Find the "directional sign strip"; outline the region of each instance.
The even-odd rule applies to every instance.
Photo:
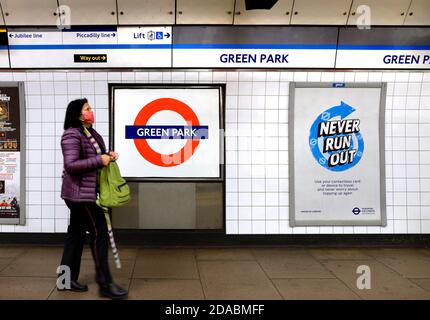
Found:
[[[54,67],[58,68],[69,67],[82,67],[84,63],[86,67],[94,68],[105,67],[171,67],[172,44],[171,27],[123,27],[104,29],[83,28],[79,29],[61,30],[50,28],[13,28],[9,30],[9,46],[11,66],[21,68]]]

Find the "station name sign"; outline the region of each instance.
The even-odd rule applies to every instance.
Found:
[[[375,30],[368,34],[349,29],[340,31],[345,35],[337,40],[339,28],[333,27],[320,28],[304,27],[280,27],[275,30],[268,27],[208,27],[134,26],[132,27],[106,27],[101,30],[93,27],[65,30],[45,27],[0,29],[0,68],[135,68],[251,68],[296,69],[300,68],[339,69],[430,69],[430,46],[426,40],[430,33],[424,28],[416,28],[407,34],[394,29]],[[394,41],[396,34],[399,39],[408,39],[407,44],[398,45]]]
[[[375,68],[380,69],[430,69],[430,45],[426,46],[359,46],[353,45],[349,46],[345,45],[345,46],[340,45],[337,50],[336,68],[366,68],[371,69]]]

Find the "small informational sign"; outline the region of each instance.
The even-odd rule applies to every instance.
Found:
[[[107,54],[75,54],[75,62],[94,63],[102,62],[106,63],[107,61]]]
[[[289,132],[290,146],[290,226],[325,225],[377,225],[381,226],[386,225],[384,143],[384,113],[386,84],[310,83],[291,83],[289,112],[290,126]]]
[[[221,143],[222,139],[221,122],[222,85],[195,85],[191,86],[183,85],[123,85],[111,84],[113,130],[111,132],[114,150],[121,155],[118,162],[123,176],[130,179],[221,179]]]
[[[25,224],[25,195],[24,170],[25,166],[22,162],[25,157],[23,142],[25,141],[24,124],[24,83],[0,82],[0,224]]]

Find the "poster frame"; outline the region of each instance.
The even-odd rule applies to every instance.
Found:
[[[0,87],[18,87],[19,91],[20,130],[20,164],[20,209],[18,218],[0,218],[0,225],[20,225],[22,226],[26,224],[26,157],[26,134],[25,136],[26,128],[25,89],[24,82],[4,81],[6,82],[0,82]]]
[[[225,140],[226,136],[225,131],[225,99],[226,85],[223,83],[143,83],[108,83],[109,101],[109,145],[111,150],[115,150],[114,131],[115,112],[114,97],[114,90],[117,89],[218,89],[219,95],[219,118],[218,116],[220,135],[219,146],[220,150],[219,167],[219,177],[125,177],[126,180],[130,182],[225,182],[225,165],[226,161],[225,144]]]
[[[387,224],[386,201],[386,184],[385,161],[385,111],[386,101],[387,83],[379,82],[372,82],[368,83],[360,82],[349,83],[339,82],[291,82],[289,89],[289,105],[288,114],[289,124],[288,128],[289,166],[289,221],[291,227],[308,226],[376,226],[385,227]],[[295,212],[295,170],[294,161],[295,157],[294,142],[294,126],[295,104],[295,88],[334,88],[338,89],[349,88],[380,88],[379,121],[379,159],[380,193],[380,208],[381,212],[379,220],[364,220],[354,221],[346,219],[342,220],[297,220]]]

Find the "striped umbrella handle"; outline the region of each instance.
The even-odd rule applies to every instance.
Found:
[[[106,211],[103,207],[108,229],[108,233],[111,246],[114,260],[116,268],[119,269],[121,269],[121,263],[119,255],[114,238],[111,223],[110,219],[107,209]]]
[[[108,230],[108,231],[110,242],[112,249],[113,256],[115,264],[117,268],[117,269],[121,269],[121,264],[118,252],[114,239],[112,230]]]

